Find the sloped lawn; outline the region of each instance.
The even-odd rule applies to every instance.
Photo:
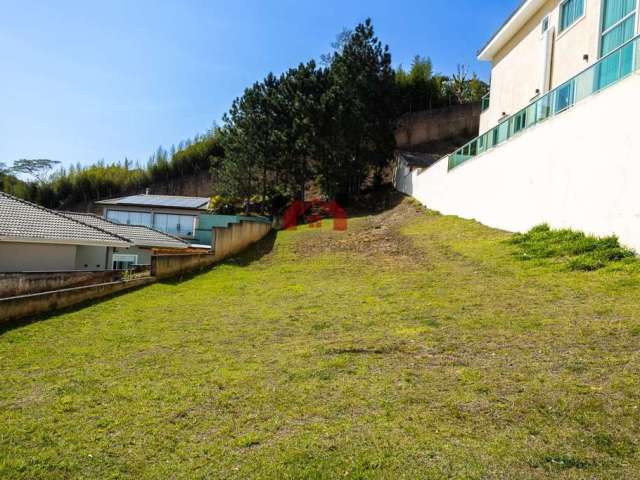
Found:
[[[304,228],[279,234],[273,245],[268,241],[243,258],[182,282],[159,284],[78,310],[0,331],[0,479],[106,478],[161,479],[275,478],[418,479],[640,478],[640,273],[636,261],[622,254],[595,271],[575,271],[571,259],[544,255],[523,260],[522,242],[473,222],[426,212],[407,201],[383,215],[353,219],[348,232]]]

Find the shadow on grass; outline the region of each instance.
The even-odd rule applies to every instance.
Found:
[[[83,301],[77,304],[66,307],[45,312],[32,316],[0,323],[0,336],[7,332],[46,320],[52,317],[81,310],[109,300],[138,290],[153,284],[141,285],[107,295],[103,297]]]
[[[265,238],[247,248],[248,249],[237,256],[222,261],[207,268],[195,271],[176,277],[158,282],[156,282],[165,285],[177,285],[197,277],[209,271],[214,267],[218,265],[231,264],[245,267],[267,255],[273,250],[275,242],[278,233],[272,230]],[[9,331],[16,329],[46,320],[54,316],[75,312],[148,286],[152,284],[147,284],[118,292],[100,298],[89,300],[67,307],[16,320],[11,320],[0,324],[0,336]]]
[[[406,199],[412,197],[394,190],[383,189],[381,190],[363,194],[356,198],[349,207],[347,207],[348,218],[353,219],[380,214],[393,209],[399,205]]]
[[[251,245],[244,251],[234,256],[225,259],[210,266],[158,282],[164,285],[178,285],[185,281],[190,280],[210,271],[211,269],[221,265],[236,265],[244,267],[248,266],[253,263],[258,261],[273,251],[277,235],[277,231],[273,230],[261,240]]]

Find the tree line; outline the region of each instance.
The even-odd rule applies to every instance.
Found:
[[[488,91],[488,85],[478,78],[477,74],[468,72],[468,68],[463,65],[458,65],[457,72],[450,76],[434,73],[431,58],[418,56],[414,57],[410,69],[406,71],[401,64],[396,71],[396,96],[400,113],[428,110],[480,101]]]
[[[59,209],[72,208],[80,204],[87,204],[93,201],[138,193],[151,186],[158,185],[166,186],[190,176],[209,172],[216,158],[220,158],[224,154],[216,130],[212,129],[208,133],[183,142],[167,151],[160,146],[144,165],[125,158],[123,162],[109,163],[101,161],[88,166],[77,165],[67,168],[61,167],[53,171],[58,162],[43,159],[15,161],[12,168],[0,163],[0,190],[51,208]],[[15,174],[25,174],[31,176],[35,181],[26,182],[19,179]]]
[[[167,151],[160,147],[144,166],[128,161],[111,164],[101,162],[85,167],[60,168],[46,179],[42,178],[43,171],[29,172],[37,181],[21,182],[12,173],[25,173],[25,163],[12,172],[0,169],[0,187],[4,190],[52,208],[60,208],[140,191],[153,184],[169,184],[186,176],[210,172],[213,182],[212,190],[221,205],[247,205],[258,202],[267,211],[277,210],[293,198],[301,198],[308,185],[313,182],[329,197],[345,202],[367,185],[375,186],[381,182],[383,171],[395,149],[394,132],[396,120],[403,113],[480,100],[488,86],[461,66],[451,78],[434,73],[429,58],[416,57],[407,72],[401,67],[394,71],[389,48],[376,37],[372,22],[368,20],[339,35],[332,51],[317,62],[313,59],[279,75],[270,74],[244,91],[232,104],[221,126]]]

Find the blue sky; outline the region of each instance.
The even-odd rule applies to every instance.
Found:
[[[126,157],[144,162],[159,145],[168,147],[212,127],[246,86],[272,72],[277,72],[327,52],[337,33],[371,16],[379,37],[390,46],[395,64],[409,64],[415,54],[431,56],[436,71],[447,74],[453,72],[459,63],[466,64],[487,80],[490,66],[475,60],[475,53],[521,0],[313,0],[47,0],[0,0],[0,162],[11,163],[18,158],[49,158],[69,164],[89,164],[99,160],[118,161]]]

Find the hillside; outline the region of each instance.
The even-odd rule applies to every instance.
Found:
[[[3,331],[0,337],[0,477],[16,479],[63,478],[286,478],[408,479],[639,478],[640,399],[637,300],[640,294],[640,271],[635,260],[614,263],[596,272],[572,272],[561,258],[523,261],[519,247],[507,242],[511,235],[472,222],[433,214],[405,200],[384,213],[351,219],[348,232],[303,228],[278,234],[239,259],[182,282],[159,284],[97,304]]]

